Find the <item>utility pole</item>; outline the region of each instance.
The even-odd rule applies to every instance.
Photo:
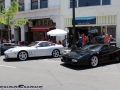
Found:
[[[76,39],[75,35],[76,37],[75,24],[75,4],[76,0],[72,0],[72,7],[73,5],[72,9],[73,19],[72,18],[73,31],[73,44],[71,48],[73,51],[77,49],[76,43]]]

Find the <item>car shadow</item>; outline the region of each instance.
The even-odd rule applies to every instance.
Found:
[[[109,66],[110,65],[119,64],[120,62],[112,62],[108,63],[100,64],[96,67],[95,68],[90,66],[91,65],[72,65],[64,63],[60,64],[62,66],[66,68],[67,68],[78,71],[79,70],[84,70],[93,69],[101,67]]]
[[[51,56],[44,56],[40,57],[35,57],[29,58],[26,60],[25,61],[40,60],[47,59],[53,59],[53,57]],[[15,58],[11,58],[9,59],[3,59],[3,61],[8,62],[21,62],[21,60]]]

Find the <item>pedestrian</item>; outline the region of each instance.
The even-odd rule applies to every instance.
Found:
[[[109,45],[110,43],[110,37],[108,35],[107,33],[104,39],[104,44]]]
[[[79,48],[82,48],[82,36],[79,34],[78,42],[77,43]]]
[[[82,46],[83,48],[86,44],[86,37],[84,33],[82,35]]]
[[[111,34],[110,36],[110,42],[113,42],[114,40]]]

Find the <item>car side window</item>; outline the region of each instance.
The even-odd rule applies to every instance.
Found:
[[[109,46],[107,45],[106,45],[102,47],[101,50],[102,51],[110,50]]]
[[[49,46],[48,42],[43,42],[39,44],[39,47],[45,47]]]
[[[47,43],[50,45],[48,46],[54,46],[55,44],[51,42]]]

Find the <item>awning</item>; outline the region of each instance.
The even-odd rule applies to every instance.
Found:
[[[40,27],[35,27],[31,28],[31,31],[33,32],[44,31],[42,32],[46,31],[49,31],[50,28],[55,28],[55,26],[38,26]]]
[[[78,17],[74,19],[76,20],[88,20],[95,19],[97,17],[95,16],[90,16],[86,17]]]

